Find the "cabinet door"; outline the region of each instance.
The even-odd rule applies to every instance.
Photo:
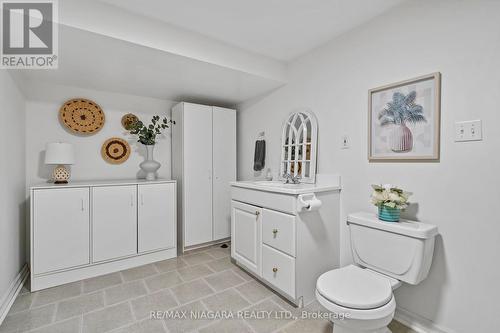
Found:
[[[232,257],[249,270],[257,275],[261,276],[261,229],[262,209],[259,207],[249,205],[234,201],[232,201],[232,212],[231,225],[232,229],[231,236],[231,253]]]
[[[184,237],[184,246],[190,246],[208,242],[213,240],[212,219],[212,108],[207,106],[184,103],[184,109],[183,120],[184,124],[183,141],[184,153],[183,160],[184,164],[183,187],[183,205]]]
[[[230,237],[231,215],[231,205],[230,182],[236,180],[236,111],[231,109],[227,109],[216,107],[213,108],[213,200],[213,236],[214,240]]]
[[[90,263],[90,227],[89,204],[89,188],[66,188],[64,189],[45,189],[33,191],[33,245],[33,272],[38,274],[73,267]]]
[[[93,237],[93,261],[96,262],[137,254],[137,186],[110,186],[108,187],[97,187],[93,188],[93,227],[92,231]]]
[[[176,247],[176,187],[175,183],[162,183],[158,184],[138,185],[139,204],[138,215],[138,249],[139,253],[156,250]]]

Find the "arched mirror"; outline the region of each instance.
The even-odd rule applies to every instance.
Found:
[[[317,121],[315,116],[311,112],[303,111],[291,113],[283,125],[282,138],[282,147],[280,173],[280,178],[284,179],[283,175],[288,174],[295,177],[301,177],[300,182],[305,183],[315,183],[316,169],[317,135]]]

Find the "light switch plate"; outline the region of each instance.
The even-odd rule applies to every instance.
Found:
[[[350,139],[348,135],[343,135],[341,138],[341,149],[346,149],[350,148]]]
[[[455,123],[455,142],[474,141],[478,141],[482,140],[482,120],[471,120],[469,121],[461,121]]]

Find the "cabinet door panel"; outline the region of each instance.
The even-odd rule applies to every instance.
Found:
[[[213,236],[214,240],[230,237],[231,213],[231,203],[230,182],[236,180],[236,111],[231,109],[226,109],[217,107],[213,107]]]
[[[184,247],[208,242],[213,240],[212,219],[212,108],[208,106],[185,103],[183,116],[184,126],[183,138],[184,156],[183,195]]]
[[[176,185],[173,183],[141,185],[138,186],[139,203],[138,216],[138,252],[144,252],[162,249],[172,248],[176,246]]]
[[[137,186],[120,186],[98,187],[93,188],[93,261],[95,262],[117,258],[132,255],[137,253]]]
[[[231,254],[234,259],[251,271],[257,275],[261,275],[261,225],[262,209],[254,206],[232,201],[232,212],[231,225],[232,229],[231,236]]]
[[[37,274],[88,264],[90,260],[90,227],[89,204],[89,188],[69,188],[65,189],[33,190],[33,238],[34,246],[33,250],[34,262],[32,269]]]

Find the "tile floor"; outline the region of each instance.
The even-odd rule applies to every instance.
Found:
[[[29,286],[24,286],[0,328],[0,333],[22,332],[39,333],[83,333],[106,332],[118,333],[195,332],[204,333],[215,332],[258,333],[271,332],[290,333],[294,332],[323,333],[331,333],[332,327],[328,321],[313,319],[291,319],[286,317],[261,319],[251,318],[236,318],[238,311],[264,310],[273,313],[290,313],[295,316],[301,314],[302,309],[296,309],[230,262],[230,250],[217,247],[193,251],[181,257],[32,293],[28,292]],[[189,319],[181,318],[183,311],[208,311],[221,314],[230,312],[236,315],[234,319],[207,318]],[[176,310],[179,318],[164,318],[150,319],[151,311],[165,311]],[[394,320],[390,327],[394,333],[415,333]],[[304,308],[310,313],[325,311],[316,301]]]

